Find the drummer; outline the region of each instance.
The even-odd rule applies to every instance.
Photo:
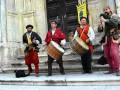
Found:
[[[50,42],[53,41],[54,41],[61,46],[64,46],[66,43],[66,39],[65,35],[61,30],[60,28],[57,28],[57,22],[55,21],[51,21],[50,24],[51,24],[51,28],[48,32],[46,36],[46,37],[45,41],[48,46]],[[50,56],[48,54],[48,76],[52,76],[52,63],[54,59]],[[59,65],[60,71],[60,72],[63,76],[65,74],[63,66],[62,56],[59,60],[56,60]]]
[[[87,22],[87,18],[86,17],[82,17],[80,20],[81,25],[80,26],[79,28],[78,26],[76,32],[75,30],[74,38],[78,36],[79,37],[89,46],[89,50],[85,53],[82,55],[81,56],[81,60],[83,69],[83,73],[92,73],[92,64],[91,66],[92,61],[92,57],[91,57],[93,50],[93,41],[95,38],[94,30],[92,28]]]

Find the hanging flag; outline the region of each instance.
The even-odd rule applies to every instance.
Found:
[[[86,17],[87,19],[87,6],[86,2],[82,2],[84,3],[79,3],[77,6],[78,19],[79,24],[80,22],[80,18],[82,17]]]

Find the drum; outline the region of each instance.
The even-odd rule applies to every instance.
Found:
[[[53,41],[51,41],[49,45],[47,47],[47,51],[48,55],[55,59],[55,60],[59,60],[61,58],[65,51],[64,50],[60,45]]]
[[[85,52],[89,50],[89,47],[88,46],[81,38],[77,37],[76,38],[72,40],[70,44],[70,48],[79,55],[81,55],[85,53]]]

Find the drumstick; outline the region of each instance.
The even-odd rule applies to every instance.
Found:
[[[45,51],[47,49],[47,45],[44,45],[44,47],[42,51]]]

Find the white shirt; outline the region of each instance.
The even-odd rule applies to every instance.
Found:
[[[56,30],[52,30],[52,35],[54,35],[55,31]]]
[[[27,37],[31,37],[32,32],[28,33],[29,32],[26,33]]]
[[[61,43],[60,44],[64,46],[66,44],[66,40],[65,39],[61,40]]]
[[[93,43],[93,41],[95,38],[95,34],[93,29],[91,28],[93,27],[89,27],[88,36],[91,42]],[[76,29],[74,36],[74,38],[78,36],[78,33]]]

